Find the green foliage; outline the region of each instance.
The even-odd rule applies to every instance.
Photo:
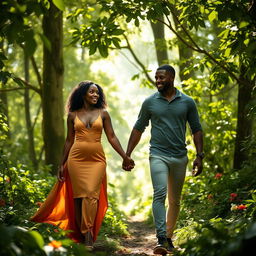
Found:
[[[192,239],[189,239],[186,243],[182,244],[183,252],[177,252],[177,255],[201,256],[205,255],[214,256],[220,255],[221,256],[240,256],[244,255],[244,251],[253,251],[255,240],[256,242],[256,223],[249,224],[245,221],[240,221],[232,223],[229,223],[224,220],[219,218],[210,220],[210,222],[206,224],[202,223],[197,225],[195,229],[197,236]]]
[[[117,26],[115,23],[114,19],[108,19],[105,17],[103,18],[99,18],[95,21],[93,21],[88,25],[83,24],[80,28],[75,28],[73,31],[73,43],[78,42],[76,41],[81,41],[81,46],[89,48],[89,54],[92,55],[98,50],[102,57],[108,57],[108,49],[113,46],[120,49],[120,39],[121,38],[117,37],[125,32]]]
[[[83,245],[77,244],[67,239],[57,240],[59,241],[53,240],[50,242],[45,244],[43,237],[36,231],[30,230],[17,226],[8,226],[0,225],[1,240],[0,243],[0,251],[1,255],[6,256],[28,256],[26,255],[36,256],[93,256],[87,251]],[[105,254],[95,252],[93,255],[105,255]]]
[[[177,242],[184,249],[176,255],[194,255],[198,256],[209,255],[220,255],[225,256],[238,255],[242,255],[246,247],[250,248],[256,240],[255,224],[256,218],[256,198],[255,193],[256,179],[254,173],[256,164],[252,156],[249,161],[245,163],[243,167],[240,171],[226,170],[222,173],[214,172],[206,166],[202,175],[196,178],[187,177],[184,187],[183,201],[180,215],[179,228],[176,232]],[[253,151],[252,145],[248,143],[248,152]]]

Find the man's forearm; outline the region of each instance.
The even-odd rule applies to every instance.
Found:
[[[130,136],[128,143],[127,150],[126,152],[127,156],[130,156],[132,152],[136,146],[139,142],[142,134],[143,133],[135,129],[133,129]]]
[[[196,149],[197,153],[199,153],[203,152],[203,132],[200,130],[193,134],[193,139]]]

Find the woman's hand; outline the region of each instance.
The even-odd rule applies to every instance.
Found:
[[[64,182],[65,181],[64,174],[64,166],[62,165],[60,166],[59,166],[58,170],[57,177],[60,182]]]
[[[126,155],[123,159],[123,161],[122,168],[126,171],[131,171],[131,169],[133,169],[135,165],[134,161],[130,157]]]

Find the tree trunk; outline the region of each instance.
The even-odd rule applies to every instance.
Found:
[[[57,170],[57,166],[59,165],[64,141],[63,98],[63,75],[64,71],[63,58],[63,21],[62,12],[51,2],[50,8],[43,18],[43,34],[47,37],[51,44],[50,50],[45,44],[43,50],[43,79],[42,96],[43,118],[43,134],[45,149],[45,163],[52,165],[52,174],[55,174]]]
[[[1,92],[0,95],[0,102],[2,103],[1,110],[4,115],[5,115],[6,119],[6,123],[8,127],[8,128],[10,128],[9,124],[9,120],[8,103],[7,92]],[[1,49],[3,53],[4,51],[4,43],[2,40],[0,43],[0,49]],[[7,138],[10,139],[11,139],[11,135],[10,130],[11,129],[8,129],[7,133],[5,134],[7,134]],[[2,83],[3,88],[6,86],[4,85],[6,84]]]
[[[253,87],[254,85],[252,81],[248,81],[243,75],[246,71],[244,65],[241,68],[241,73],[240,79],[244,82],[239,84],[238,93],[238,106],[236,134],[234,157],[233,168],[236,169],[241,169],[242,165],[243,165],[244,161],[248,160],[248,151],[244,150],[245,146],[244,143],[252,138],[253,119],[248,115],[249,111],[249,105],[253,99]]]
[[[178,48],[180,64],[179,65],[180,72],[179,73],[180,80],[181,82],[195,76],[193,75],[195,75],[193,70],[186,74],[184,74],[185,69],[190,65],[191,65],[191,59],[193,55],[192,49],[191,49],[178,40],[177,44]],[[172,9],[175,15],[175,16],[179,17],[179,13],[177,9],[176,11],[174,4]],[[177,31],[179,26],[176,19],[174,19],[174,22],[176,30]],[[185,36],[184,34],[181,30],[180,33],[184,38]],[[182,85],[183,86],[184,86],[183,82]]]
[[[163,23],[159,22],[153,23],[151,20],[151,25],[153,32],[154,37],[154,41],[156,52],[158,64],[159,66],[164,64],[168,63],[168,57],[167,46],[165,38],[165,34],[164,29],[165,25]],[[162,16],[158,19],[162,20],[165,18]]]
[[[30,107],[30,103],[29,90],[27,87],[24,91],[24,95],[25,111],[26,124],[28,139],[28,143],[29,157],[31,162],[32,162],[34,169],[37,169],[38,165],[38,163],[36,157],[35,149],[34,144],[34,139],[33,128],[31,122]],[[24,65],[25,81],[28,82],[29,82],[30,79],[29,74],[29,58],[24,52]]]

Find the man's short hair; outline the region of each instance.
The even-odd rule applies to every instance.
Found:
[[[156,69],[159,70],[165,70],[169,72],[175,77],[175,69],[171,66],[167,64],[160,66]]]

